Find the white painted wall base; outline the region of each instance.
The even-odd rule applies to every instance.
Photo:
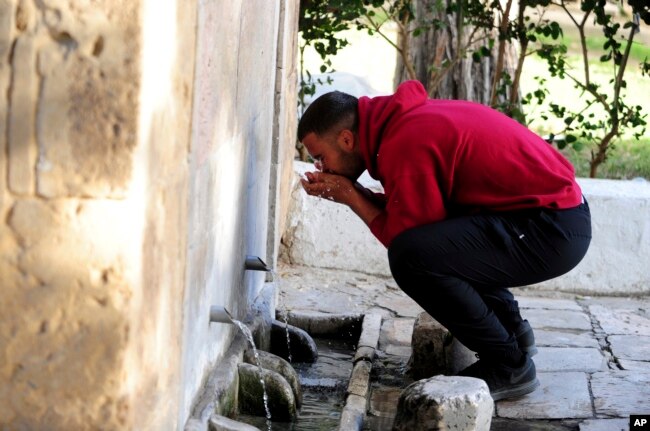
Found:
[[[575,269],[561,277],[536,285],[541,290],[553,290],[599,295],[650,294],[650,182],[639,180],[629,181],[578,179],[591,208],[593,233],[592,243],[586,257]],[[298,179],[300,174],[314,169],[313,165],[301,162],[294,162],[295,175],[291,203],[283,239],[283,257],[290,262],[302,265],[356,271],[372,274],[390,276],[385,248],[374,237],[362,221],[347,207],[307,195],[299,185]],[[367,187],[381,189],[380,184],[364,174],[359,181]]]

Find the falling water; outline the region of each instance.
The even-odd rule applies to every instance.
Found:
[[[284,319],[286,336],[287,344],[288,358],[288,362],[291,363],[292,361],[291,351],[290,340],[290,335],[288,325],[288,318],[289,310],[285,308]]]
[[[251,346],[252,346],[255,359],[259,372],[260,382],[262,386],[263,392],[263,399],[266,415],[266,420],[268,431],[271,431],[272,429],[271,415],[268,403],[268,396],[266,391],[266,387],[263,375],[263,370],[260,364],[258,352],[251,332],[249,328],[244,324],[240,321],[233,319],[233,323],[243,332]]]

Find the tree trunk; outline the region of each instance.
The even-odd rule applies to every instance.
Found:
[[[469,50],[464,49],[474,29],[460,24],[457,13],[446,14],[445,9],[450,0],[442,0],[442,7],[436,8],[437,0],[413,0],[415,18],[409,25],[411,30],[426,23],[428,28],[416,37],[412,34],[408,37],[398,36],[398,45],[409,57],[418,80],[423,84],[432,98],[469,100],[489,105],[494,77],[496,71],[498,44],[498,36],[496,29],[491,36],[496,41],[490,56],[482,57],[480,62],[473,61],[471,52],[489,44],[485,32],[481,29],[475,32],[473,39],[478,41],[470,45]],[[517,59],[517,49],[511,44],[506,44],[504,60],[504,71],[513,77]],[[403,58],[398,55],[395,77],[395,86],[409,78]],[[506,102],[509,97],[509,91],[504,95],[499,95],[497,103]],[[430,25],[436,20],[444,22],[446,25],[436,26]],[[449,69],[445,71],[444,63],[453,63]],[[467,51],[463,57],[463,50]]]

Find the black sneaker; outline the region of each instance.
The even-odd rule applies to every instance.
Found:
[[[519,347],[522,351],[532,357],[539,352],[535,344],[535,340],[534,333],[532,328],[527,320],[523,320],[523,321],[519,327],[515,332],[515,336]]]
[[[502,364],[495,364],[481,359],[458,373],[459,376],[465,376],[478,378],[485,381],[488,386],[491,395],[494,401],[510,398],[519,397],[532,392],[539,386],[539,382],[536,376],[536,371],[534,363],[528,355],[524,355],[525,360],[522,366],[513,368]]]

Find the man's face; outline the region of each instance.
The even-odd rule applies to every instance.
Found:
[[[349,130],[345,130],[337,134],[332,134],[324,136],[319,136],[315,133],[309,133],[303,138],[302,143],[306,148],[311,156],[314,160],[316,168],[322,172],[340,175],[344,176],[354,181],[361,175],[365,169],[363,159],[359,153],[354,141],[355,137]]]

